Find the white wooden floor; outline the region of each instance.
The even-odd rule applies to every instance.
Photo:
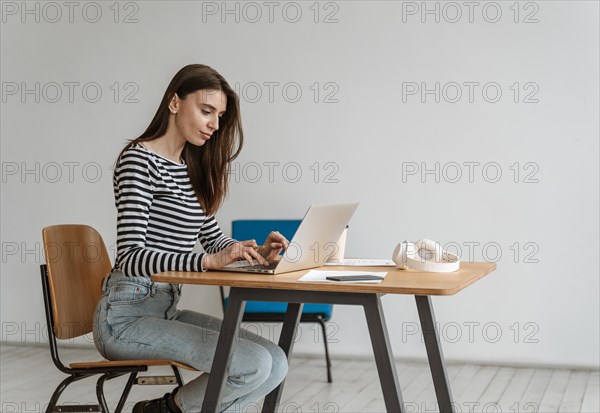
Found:
[[[581,370],[501,367],[464,364],[448,364],[447,368],[457,412],[509,412],[513,413],[542,412],[600,412],[599,371]],[[295,357],[292,361],[281,402],[280,412],[290,413],[385,412],[385,407],[374,361],[341,359],[333,359],[333,383],[327,384],[324,359]],[[48,347],[2,344],[0,351],[1,391],[1,412],[38,412],[43,411],[55,387],[65,376],[53,366]],[[425,363],[397,362],[397,370],[407,412],[437,412],[431,376]],[[71,385],[61,398],[61,403],[76,402],[95,403],[95,382],[85,380]],[[136,400],[158,397],[171,388],[166,386],[134,386],[125,410],[130,412]],[[64,362],[95,360],[99,357],[94,349],[68,348],[61,353]],[[105,387],[109,405],[113,409],[126,379],[118,378],[107,383]],[[159,375],[170,371],[155,367],[150,374]],[[260,411],[259,405],[245,407],[247,412]],[[193,374],[184,372],[185,380],[193,378]]]

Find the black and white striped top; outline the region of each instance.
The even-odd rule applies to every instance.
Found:
[[[204,253],[192,253],[197,238],[207,253],[217,252],[234,242],[231,238],[224,236],[213,216],[206,216],[193,191],[185,164],[178,164],[137,145],[124,151],[117,163],[113,178],[115,201],[117,209],[117,257],[114,269],[120,269],[126,276],[141,276],[148,277],[161,271],[201,271],[201,261]]]

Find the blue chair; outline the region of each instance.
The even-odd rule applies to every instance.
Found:
[[[240,241],[254,239],[260,245],[264,242],[271,231],[277,230],[289,240],[292,239],[302,220],[234,220],[232,224],[232,237]],[[283,322],[284,316],[287,309],[287,303],[250,301],[246,303],[243,321],[248,322]],[[325,322],[331,319],[333,304],[304,304],[300,322],[320,323],[322,329],[327,369],[327,382],[332,383],[331,362],[329,354]],[[220,287],[223,308],[225,312],[228,300],[225,296],[223,287]]]

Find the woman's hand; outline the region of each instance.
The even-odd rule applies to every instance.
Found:
[[[255,240],[248,240],[232,244],[217,253],[207,254],[206,258],[204,259],[203,266],[205,270],[214,269],[219,269],[231,263],[240,259],[246,260],[250,265],[254,265],[253,259],[255,259],[262,265],[268,265],[267,260],[262,255],[258,253]]]
[[[262,246],[257,249],[260,255],[270,262],[274,260],[278,256],[282,249],[285,251],[288,248],[289,242],[282,234],[277,231],[272,231],[267,238]]]

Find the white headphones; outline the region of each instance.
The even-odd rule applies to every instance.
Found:
[[[457,255],[450,253],[443,249],[440,244],[428,239],[421,239],[415,243],[404,241],[396,246],[392,256],[392,259],[396,264],[399,269],[403,269],[412,268],[418,270],[429,272],[450,272],[457,271],[460,266],[460,259]]]

